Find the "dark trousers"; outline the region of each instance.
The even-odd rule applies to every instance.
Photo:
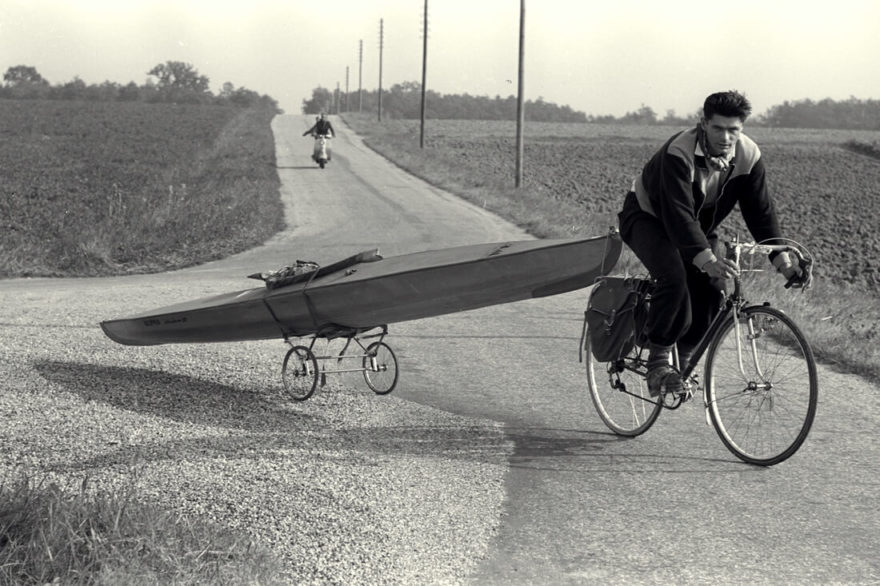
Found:
[[[633,192],[626,197],[623,209],[618,216],[621,238],[641,261],[656,282],[647,320],[648,341],[656,345],[669,346],[678,342],[680,347],[691,348],[696,346],[720,308],[722,301],[722,294],[707,274],[703,273],[690,262],[684,260],[680,252],[667,236],[664,226],[659,219],[641,210]]]

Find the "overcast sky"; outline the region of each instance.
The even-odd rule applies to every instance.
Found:
[[[671,108],[681,115],[695,113],[708,93],[737,88],[751,97],[756,114],[788,99],[880,99],[880,0],[744,0],[711,2],[687,0],[526,0],[525,98],[542,98],[591,114],[621,115],[647,104],[662,117]],[[0,71],[16,65],[32,65],[53,85],[78,77],[87,82],[144,83],[151,67],[170,60],[188,62],[209,79],[215,93],[225,81],[271,96],[289,113],[299,113],[302,102],[316,86],[345,89],[347,66],[351,91],[358,90],[358,42],[363,40],[362,87],[375,90],[379,83],[379,20],[384,19],[383,88],[405,81],[421,81],[423,0],[0,0]],[[429,0],[428,88],[438,92],[507,97],[516,94],[520,0]]]

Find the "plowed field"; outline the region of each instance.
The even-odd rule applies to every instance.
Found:
[[[825,276],[876,289],[880,281],[880,160],[847,148],[847,143],[877,144],[880,133],[868,132],[751,128],[745,130],[760,145],[768,172],[768,177],[785,235],[807,244],[817,258],[819,270]],[[678,128],[527,123],[523,177],[524,187],[565,203],[575,202],[586,217],[612,218],[636,173],[651,155]],[[515,126],[508,122],[428,121],[426,150],[453,161],[462,176],[472,176],[479,182],[511,184],[515,171]],[[727,231],[748,234],[736,213],[726,223]],[[418,122],[399,122],[418,137]]]

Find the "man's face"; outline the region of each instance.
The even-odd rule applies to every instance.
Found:
[[[700,121],[706,136],[709,149],[712,156],[727,156],[733,153],[736,145],[740,137],[743,126],[743,122],[737,117],[728,117],[715,114],[708,120],[704,118]]]

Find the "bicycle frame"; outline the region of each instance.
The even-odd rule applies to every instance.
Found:
[[[742,321],[739,316],[750,307],[743,295],[740,273],[740,260],[744,252],[751,254],[793,251],[801,262],[803,258],[798,250],[788,245],[771,245],[752,243],[731,242],[726,243],[731,249],[731,256],[737,268],[737,272],[733,278],[733,292],[725,297],[724,304],[697,345],[687,364],[680,365],[677,347],[673,355],[673,364],[680,371],[685,390],[683,394],[675,398],[668,404],[659,399],[664,408],[674,409],[693,396],[693,387],[702,388],[704,396],[704,405],[708,406],[705,384],[700,385],[694,370],[710,345],[729,317],[733,314],[739,368],[744,380],[749,380],[743,360],[744,350],[753,352],[752,362],[758,370],[759,377],[764,378],[757,359],[756,334],[753,323],[749,322],[748,338],[751,342],[750,348],[743,349],[741,335]],[[623,367],[646,377],[646,360],[640,357],[637,366],[624,365]],[[762,304],[769,307],[769,301]]]
[[[750,254],[769,254],[773,252],[794,251],[800,262],[803,258],[798,250],[788,245],[773,245],[735,242],[725,243],[732,248],[731,256],[738,270],[733,279],[734,288],[732,294],[726,297],[724,306],[714,318],[707,331],[701,339],[688,363],[680,369],[683,379],[688,379],[702,356],[728,317],[732,313],[734,317],[734,325],[736,336],[739,367],[741,374],[747,379],[743,362],[743,355],[740,313],[749,307],[743,295],[740,272],[740,261],[744,251]],[[749,323],[749,339],[751,343],[751,350],[754,355],[757,351],[754,341],[756,333],[753,329],[753,324]],[[755,362],[759,375],[763,376],[757,361]],[[676,352],[676,366],[679,366]],[[764,306],[769,306],[769,302],[765,302]]]
[[[364,336],[362,330],[354,330],[343,333],[326,334],[322,336],[316,335],[312,337],[308,349],[314,353],[316,341],[321,337],[329,340],[335,337],[341,337],[346,339],[345,345],[339,353],[334,355],[313,355],[321,368],[321,375],[370,371],[377,372],[386,369],[377,364],[375,354],[367,353],[367,347],[361,340],[378,338],[378,342],[382,342],[387,334],[387,326],[380,326],[381,332]],[[369,358],[370,367],[325,369],[326,361],[337,361]],[[360,352],[355,354],[346,354],[353,341],[360,348]]]

